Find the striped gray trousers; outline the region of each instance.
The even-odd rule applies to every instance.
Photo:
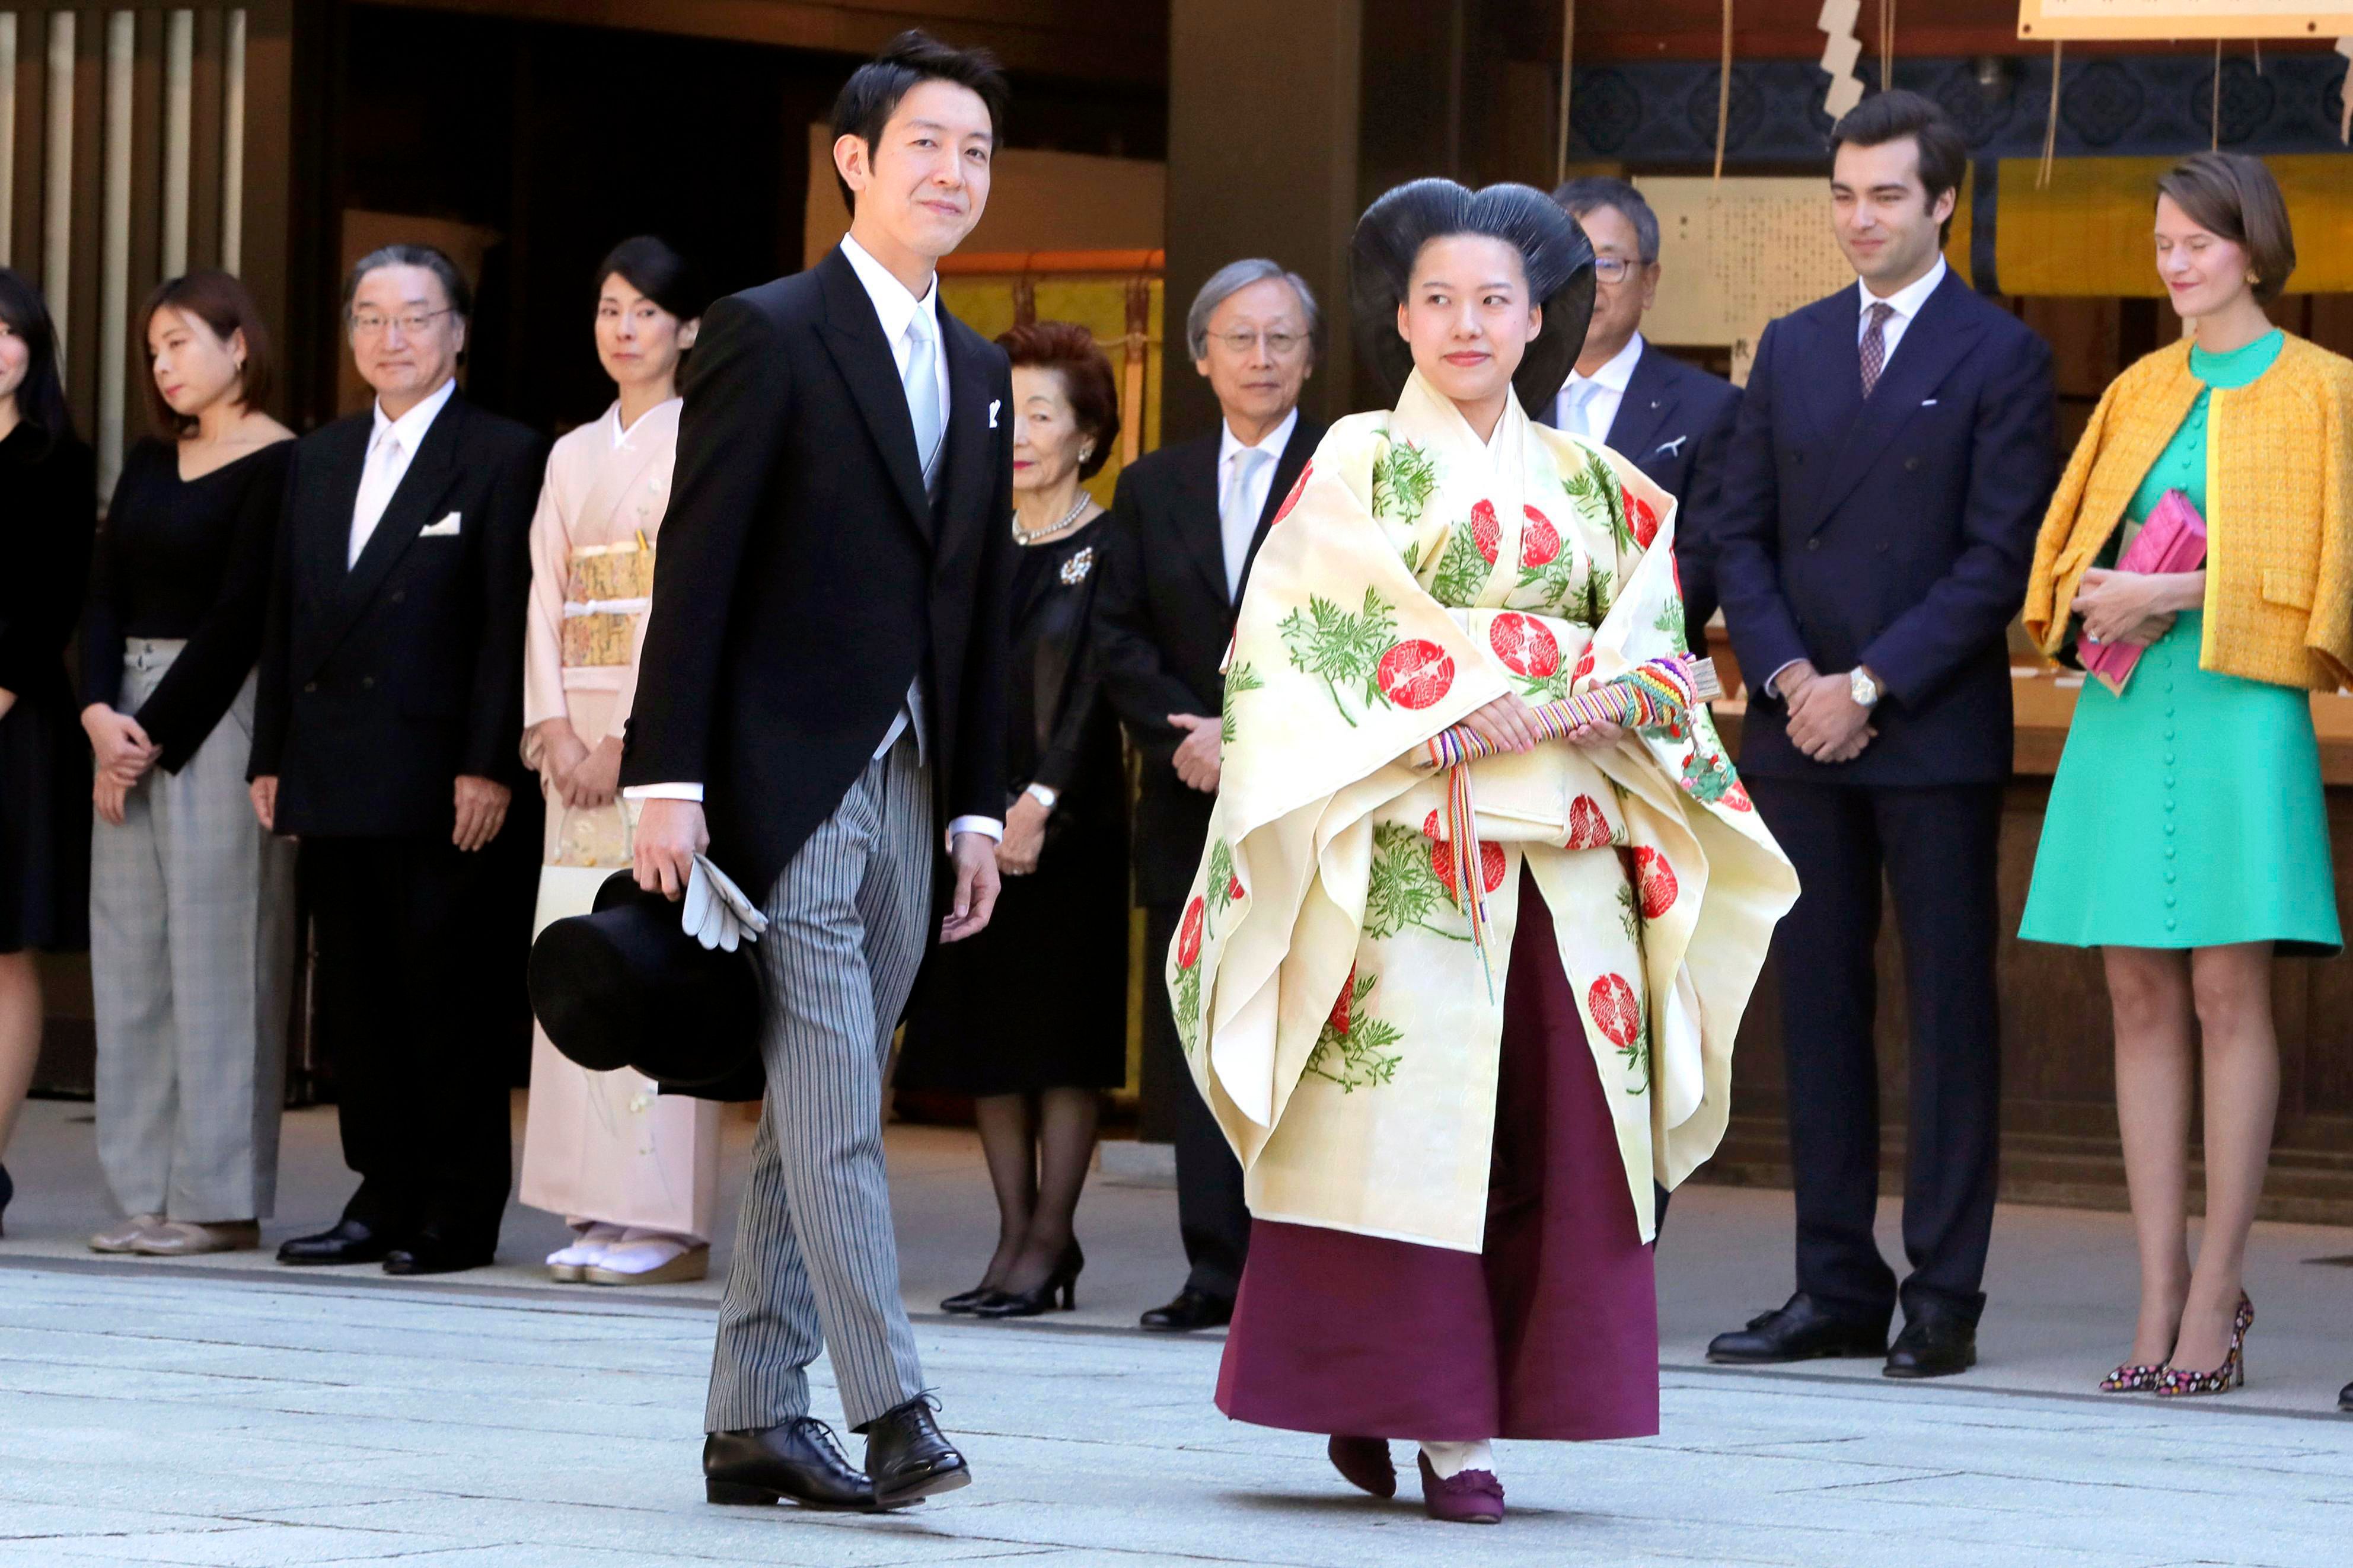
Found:
[[[925,948],[935,843],[927,777],[912,728],[870,765],[792,859],[763,902],[771,926],[754,949],[763,977],[763,1057],[768,1081],[720,1317],[705,1419],[706,1431],[736,1431],[781,1424],[809,1413],[808,1365],[828,1348],[849,1426],[855,1429],[921,1392],[920,1363],[902,1300],[882,1145],[881,1100],[890,1043]]]

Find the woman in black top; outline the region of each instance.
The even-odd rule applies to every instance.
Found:
[[[55,331],[40,295],[13,270],[0,267],[0,1156],[4,1156],[38,1057],[45,1006],[30,949],[75,950],[85,943],[87,773],[72,727],[73,704],[63,658],[88,570],[95,511],[95,468],[90,449],[75,437],[57,368]],[[0,1165],[0,1211],[13,1195],[13,1184]]]
[[[291,846],[259,828],[246,792],[257,663],[291,435],[259,408],[269,390],[268,342],[249,294],[227,274],[202,271],[162,285],[144,311],[152,409],[159,433],[127,454],[97,552],[84,645],[84,727],[97,758],[90,909],[99,1155],[127,1220],[90,1237],[94,1250],[173,1256],[253,1247],[272,1204],[291,952]]]
[[[1091,669],[1088,622],[1098,580],[1095,523],[1103,510],[1079,485],[1103,467],[1120,426],[1111,369],[1082,326],[1044,321],[999,337],[1012,362],[1015,535],[1019,545],[1008,678],[1008,776],[1026,785],[1011,798],[997,858],[1004,887],[990,926],[977,938],[936,949],[917,985],[898,1083],[972,1095],[1000,1214],[999,1243],[979,1286],[941,1303],[945,1310],[1024,1317],[1072,1302],[1071,1287],[1082,1262],[1071,1219],[1093,1151],[1101,1090],[1125,1081],[1128,931],[1125,840],[1126,783],[1117,724]]]

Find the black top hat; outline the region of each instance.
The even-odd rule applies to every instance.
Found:
[[[630,1067],[668,1089],[691,1093],[742,1078],[758,1061],[759,994],[748,947],[733,952],[704,949],[682,930],[679,904],[637,887],[632,873],[622,869],[600,886],[591,913],[554,921],[543,931],[532,947],[527,979],[533,1010],[555,1048],[575,1063],[596,1072]]]

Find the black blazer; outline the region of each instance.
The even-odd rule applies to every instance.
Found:
[[[332,423],[295,443],[288,471],[258,689],[250,776],[278,776],[277,832],[326,837],[448,836],[454,824],[454,778],[472,774],[523,788],[529,781],[519,759],[523,633],[530,574],[528,535],[546,448],[535,432],[452,395],[432,424],[355,564],[347,564],[353,510],[374,425],[374,409]],[[455,513],[457,532],[425,536]]]
[[[920,674],[926,731],[923,742],[940,817],[1004,816],[1012,405],[1006,355],[943,310],[939,317],[951,387],[938,503],[927,498],[903,391],[872,302],[839,247],[810,270],[732,296],[707,310],[685,395],[673,490],[658,550],[653,600],[621,776],[624,784],[702,784],[714,858],[758,900],[864,769]]]
[[[1850,287],[1767,326],[1739,412],[1710,530],[1727,626],[1750,693],[1739,766],[1761,775],[1889,785],[1929,785],[2006,780],[2012,767],[2012,707],[2005,629],[2021,605],[2038,527],[2056,477],[2052,354],[2037,334],[1948,273],[1908,325],[1868,403],[1860,395],[1859,289]],[[1830,673],[1868,665],[1887,688],[1873,720],[1879,735],[1852,763],[1817,764],[1789,743],[1786,705],[1762,693],[1774,671],[1799,658]]]
[[[1198,869],[1214,797],[1181,783],[1172,761],[1183,734],[1166,721],[1170,713],[1221,714],[1223,684],[1219,669],[1235,626],[1239,599],[1229,601],[1219,506],[1219,435],[1163,447],[1121,472],[1104,541],[1102,584],[1096,599],[1095,654],[1103,685],[1145,764],[1132,842],[1137,900],[1146,904],[1180,900]],[[1324,426],[1302,414],[1276,465],[1245,565],[1243,584],[1274,516],[1323,437]]]
[[[1659,350],[1645,342],[1604,442],[1678,500],[1675,551],[1692,647],[1704,647],[1704,627],[1718,605],[1705,525],[1721,476],[1722,460],[1740,400],[1739,390],[1727,382]],[[1552,424],[1554,407],[1546,408],[1542,423]]]

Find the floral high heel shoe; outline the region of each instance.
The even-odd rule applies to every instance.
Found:
[[[2154,1390],[2159,1397],[2177,1397],[2221,1394],[2244,1385],[2244,1342],[2255,1316],[2250,1299],[2242,1290],[2234,1318],[2232,1333],[2222,1366],[2210,1372],[2191,1372],[2174,1368],[2168,1363],[2162,1371]]]
[[[2118,1365],[2099,1382],[2096,1388],[2102,1393],[2132,1393],[2146,1392],[2156,1388],[2165,1370],[2160,1364],[2126,1363]]]

